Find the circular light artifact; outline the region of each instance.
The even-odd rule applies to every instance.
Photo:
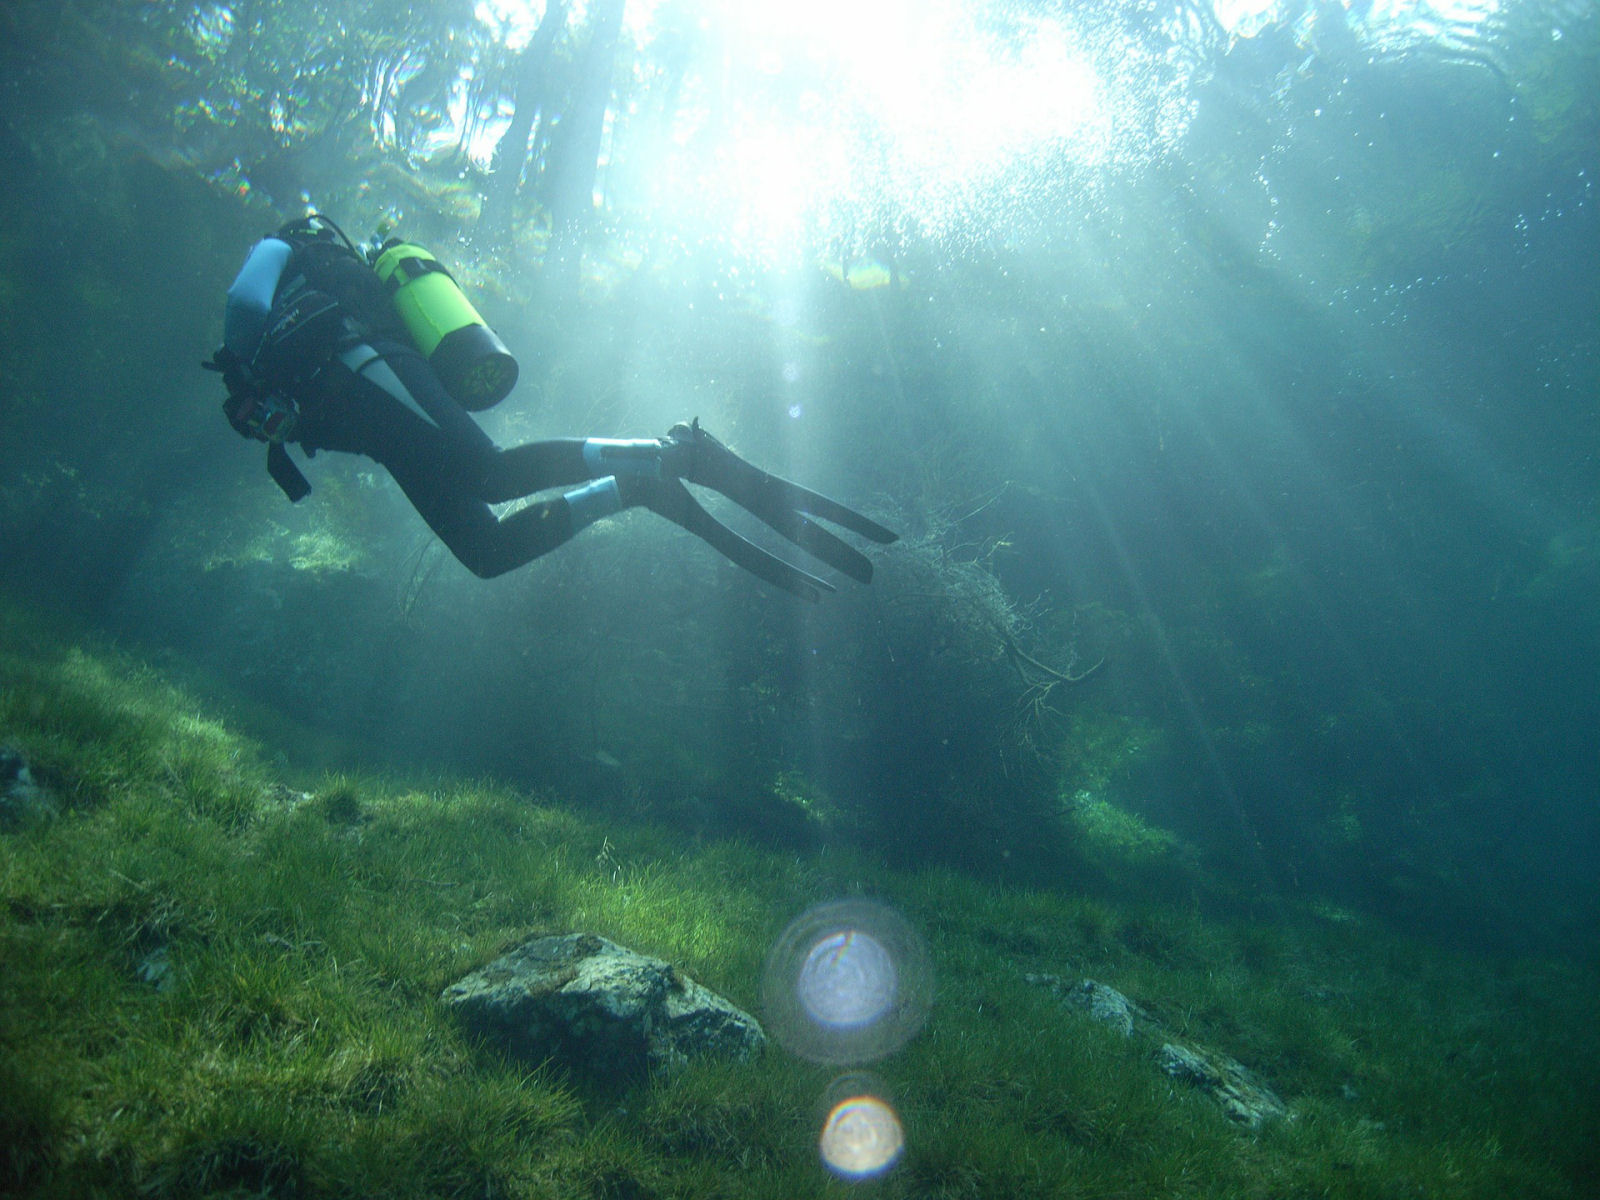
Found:
[[[814,944],[802,963],[796,982],[797,995],[810,1018],[830,1028],[853,1029],[869,1025],[885,1016],[897,999],[897,974],[894,962],[882,945],[869,934],[850,929],[828,935]]]
[[[812,1061],[839,1064],[872,1062],[899,1048],[922,1027],[931,999],[931,977],[921,941],[893,909],[871,901],[854,899],[816,905],[790,924],[768,955],[763,988],[768,1027],[789,1050]]]
[[[905,1142],[902,1126],[893,1108],[885,1101],[873,1094],[850,1096],[836,1104],[827,1114],[819,1141],[819,1149],[824,1164],[837,1175],[850,1180],[860,1180],[882,1174],[894,1166],[903,1153]]]

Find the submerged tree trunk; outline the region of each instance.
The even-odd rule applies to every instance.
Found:
[[[626,0],[600,0],[595,9],[588,45],[583,53],[570,102],[552,132],[542,184],[542,194],[551,219],[552,231],[550,257],[553,262],[567,264],[565,271],[575,269],[581,238],[593,207],[593,194],[607,107],[611,96],[614,60]]]
[[[515,202],[531,152],[530,141],[537,117],[548,108],[547,65],[556,39],[567,22],[568,0],[551,0],[533,38],[518,58],[512,120],[496,147],[493,159],[493,171],[479,223],[480,235],[490,243],[505,241],[512,227]]]

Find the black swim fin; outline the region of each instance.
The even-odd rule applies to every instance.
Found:
[[[718,521],[698,502],[678,478],[668,478],[651,484],[643,502],[648,508],[704,540],[735,564],[768,582],[805,600],[818,603],[824,594],[836,590],[833,585],[768,552]]]
[[[897,541],[898,534],[854,510],[813,490],[769,473],[743,460],[701,427],[697,421],[674,426],[667,436],[668,462],[680,467],[681,477],[725,495],[806,552],[858,582],[870,583],[873,571],[870,559],[810,518],[824,519],[881,545]]]

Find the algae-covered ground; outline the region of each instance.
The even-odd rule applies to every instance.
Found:
[[[1008,890],[941,871],[894,873],[855,853],[780,854],[734,842],[698,844],[586,814],[578,797],[536,796],[472,779],[296,778],[161,676],[117,653],[29,635],[0,622],[0,743],[20,750],[61,811],[0,832],[0,1194],[25,1196],[794,1197],[867,1191],[887,1197],[1554,1197],[1594,1195],[1596,1172],[1595,964],[1484,959],[1410,942],[1363,921],[1287,913],[1270,923],[1048,890]],[[874,1071],[902,1117],[907,1150],[885,1179],[855,1185],[827,1174],[816,1137],[833,1072],[795,1060],[774,1044],[753,1064],[708,1064],[614,1088],[474,1042],[441,1007],[442,988],[532,933],[589,930],[668,961],[759,1016],[762,959],[787,922],[813,902],[863,893],[893,904],[926,938],[938,989],[927,1028]],[[1241,1059],[1287,1102],[1288,1116],[1254,1133],[1229,1122],[1207,1097],[1158,1071],[1148,1041],[1124,1038],[1025,978],[1097,979],[1133,997],[1171,1032]]]

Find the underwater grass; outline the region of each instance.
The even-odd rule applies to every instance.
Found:
[[[908,1129],[904,1161],[868,1191],[889,1197],[1150,1196],[1581,1196],[1595,1181],[1595,969],[1563,963],[1472,962],[1371,929],[1301,917],[1267,925],[1047,890],[1000,889],[945,869],[896,874],[853,852],[779,855],[738,842],[691,846],[667,831],[612,823],[488,782],[325,776],[301,791],[272,776],[253,747],[156,674],[115,654],[36,643],[0,654],[0,741],[19,747],[62,803],[62,815],[0,836],[0,1192],[22,1196],[749,1197],[841,1196],[863,1189],[828,1176],[816,1158],[822,1099],[837,1072],[796,1061],[774,1046],[755,1064],[703,1063],[614,1092],[473,1042],[437,1003],[443,987],[533,933],[587,929],[662,958],[755,1012],[764,953],[790,918],[817,900],[867,892],[891,899],[926,935],[939,986],[930,1026],[902,1052],[872,1067]],[[1124,1039],[1025,979],[1027,973],[1097,979],[1123,990],[1174,1035],[1215,1047],[1253,1066],[1289,1103],[1292,1116],[1253,1135],[1231,1125],[1207,1099],[1156,1071],[1147,1039]]]

